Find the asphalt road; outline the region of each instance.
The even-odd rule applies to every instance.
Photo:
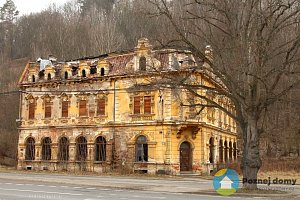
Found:
[[[52,174],[35,174],[31,173],[27,174],[21,173],[0,173],[0,200],[14,200],[23,199],[21,200],[44,199],[83,200],[90,200],[94,199],[101,200],[115,200],[119,199],[124,200],[136,200],[140,199],[145,200],[157,200],[161,199],[182,200],[199,200],[228,199],[254,199],[236,196],[225,197],[213,194],[201,194],[201,191],[207,191],[207,189],[212,187],[210,180],[182,178],[184,179],[158,179],[139,177],[134,177],[94,176],[50,175]],[[263,199],[275,199],[266,197]],[[262,199],[262,197],[257,197],[257,199]]]

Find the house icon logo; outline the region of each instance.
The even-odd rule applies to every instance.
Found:
[[[227,196],[232,194],[236,192],[238,190],[239,186],[239,180],[238,175],[234,170],[230,169],[226,168],[228,169],[222,169],[218,171],[215,175],[213,179],[213,182],[214,190],[221,195]]]

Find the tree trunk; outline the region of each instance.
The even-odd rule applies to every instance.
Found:
[[[243,142],[243,155],[241,164],[241,168],[243,173],[243,187],[247,189],[257,189],[257,184],[252,180],[257,180],[257,175],[262,163],[260,158],[259,151],[259,135],[258,131],[257,124],[258,119],[254,117],[250,116],[247,121],[244,126],[240,127],[242,128],[244,141]]]

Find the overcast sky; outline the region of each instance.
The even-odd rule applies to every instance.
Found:
[[[58,5],[61,5],[70,0],[13,0],[17,7],[17,9],[20,13],[20,15],[26,14],[30,14],[32,12],[38,12],[42,10],[47,8],[50,4],[54,3]],[[7,1],[5,0],[0,0],[0,7]]]

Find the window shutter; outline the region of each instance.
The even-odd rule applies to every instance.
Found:
[[[68,110],[69,102],[67,101],[62,101],[62,117],[68,117]]]
[[[45,118],[51,118],[51,109],[52,105],[51,107],[51,102],[46,102],[45,105]]]
[[[140,100],[140,96],[136,96],[135,98],[134,96],[134,114],[140,114],[140,107],[141,103]]]
[[[79,105],[79,116],[87,116],[87,105],[85,104],[87,104],[86,100],[80,100]]]
[[[102,99],[98,99],[97,106],[97,115],[105,115],[105,99],[104,98]]]
[[[147,114],[151,114],[151,96],[145,96],[144,99],[144,113]]]

